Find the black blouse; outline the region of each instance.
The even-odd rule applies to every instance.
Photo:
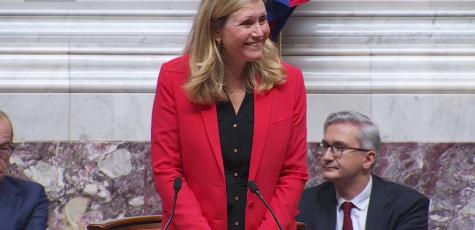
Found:
[[[228,229],[245,230],[245,214],[247,187],[247,182],[248,178],[252,144],[254,120],[254,102],[252,92],[247,92],[237,114],[235,112],[231,101],[217,104],[217,113],[219,127],[220,141],[226,179],[227,205]]]

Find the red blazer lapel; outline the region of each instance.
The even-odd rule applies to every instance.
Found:
[[[256,175],[264,149],[265,141],[267,137],[271,114],[273,93],[271,92],[260,94],[254,91],[254,128],[253,141],[251,153],[251,159],[249,177],[250,181],[254,179]],[[220,170],[221,174],[224,180],[224,167],[221,150],[217,117],[217,113],[216,104],[208,107],[204,107],[201,113],[204,125],[206,129],[207,137]]]
[[[209,142],[221,173],[224,182],[224,166],[222,158],[221,148],[220,143],[218,123],[217,112],[215,103],[214,105],[202,108],[201,114],[206,131]]]
[[[260,94],[254,90],[254,126],[253,141],[251,153],[251,160],[250,165],[249,180],[254,180],[257,173],[260,162],[264,149],[265,141],[267,137],[271,114],[273,93],[271,92]]]

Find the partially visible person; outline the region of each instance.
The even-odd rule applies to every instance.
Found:
[[[183,178],[183,186],[178,196],[175,215],[169,229],[188,230],[214,230],[237,229],[260,230],[278,229],[271,214],[256,196],[247,189],[248,181],[254,181],[280,221],[284,229],[291,230],[296,228],[295,218],[298,211],[298,203],[308,176],[306,161],[306,93],[301,71],[281,60],[278,49],[269,39],[269,26],[263,0],[202,0],[198,10],[185,54],[162,65],[159,76],[153,109],[151,130],[152,164],[156,185],[162,201],[164,223],[168,221],[172,210],[174,197],[173,182],[176,177]]]
[[[40,184],[12,177],[7,175],[7,171],[9,164],[9,159],[13,151],[13,130],[12,125],[6,113],[0,111],[0,229],[11,230],[23,229],[30,230],[43,230],[47,228],[48,214],[48,202],[44,188]]]
[[[396,183],[386,181],[372,173],[381,141],[377,126],[365,115],[350,111],[341,111],[329,115],[324,125],[324,137],[318,149],[323,178],[327,181],[317,186],[306,189],[303,194],[299,205],[300,213],[296,220],[304,222],[308,225],[306,229],[314,230],[428,230],[428,215],[429,199],[425,196],[414,190]]]

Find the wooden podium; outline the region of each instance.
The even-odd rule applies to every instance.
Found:
[[[89,224],[86,229],[93,230],[147,230],[161,230],[162,215],[151,215],[149,216],[142,216],[128,217],[117,219],[96,223]]]
[[[93,230],[161,230],[162,215],[152,215],[150,216],[144,216],[128,217],[106,221],[98,223],[93,223],[88,225],[86,229]],[[306,224],[301,222],[297,222],[297,230],[305,230]]]

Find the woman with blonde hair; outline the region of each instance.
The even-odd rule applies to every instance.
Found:
[[[277,48],[269,39],[269,30],[264,2],[260,0],[203,0],[196,15],[184,55],[163,64],[160,71],[152,116],[152,167],[157,188],[162,200],[164,222],[168,221],[173,207],[174,193],[173,185],[176,177],[182,178],[183,184],[178,196],[173,220],[170,229],[211,229],[215,230],[236,229],[278,229],[272,216],[256,195],[247,189],[248,181],[255,181],[263,197],[269,204],[284,229],[294,229],[298,202],[308,175],[306,165],[306,95],[301,71],[282,61]]]

